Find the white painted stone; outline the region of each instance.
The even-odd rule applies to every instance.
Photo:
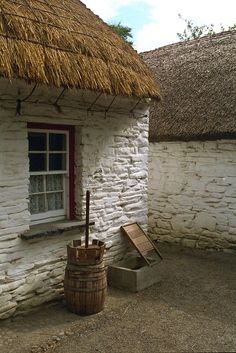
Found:
[[[233,234],[236,235],[236,227],[234,228],[230,227],[229,230],[229,234]]]
[[[163,219],[157,219],[155,223],[158,228],[167,229],[171,229],[171,223],[162,218]]]
[[[113,242],[111,240],[106,242],[105,243],[105,248],[108,249],[109,249],[113,246]]]
[[[12,295],[10,294],[2,294],[0,297],[0,310],[1,312],[1,308],[2,308],[8,305],[8,304],[11,300],[12,299]]]
[[[0,308],[0,319],[6,319],[10,317],[14,314],[16,310],[17,304],[16,302],[10,302],[5,305],[1,307]]]
[[[208,191],[212,193],[224,193],[226,191],[226,187],[224,186],[218,185],[215,183],[211,183],[207,185],[206,186],[206,191]]]
[[[196,216],[194,224],[197,229],[206,229],[210,231],[214,231],[216,227],[216,218],[213,216],[204,212],[201,212],[196,215]]]
[[[227,249],[234,246],[236,237],[236,144],[235,140],[219,140],[213,141],[167,142],[151,143],[149,157],[149,188],[148,192],[149,214],[149,234],[162,241],[181,242],[182,245],[205,248]],[[166,221],[165,212],[172,227],[167,231],[160,226]]]
[[[232,218],[229,220],[229,226],[232,227],[236,228],[236,217]]]
[[[20,286],[25,283],[25,279],[23,279],[18,281],[12,282],[11,282],[4,284],[0,287],[3,293],[4,292],[10,292],[17,289]]]
[[[188,247],[193,248],[196,246],[196,240],[188,239],[182,239],[181,241],[181,245]]]
[[[61,89],[37,87],[30,99],[22,103],[22,116],[15,116],[16,100],[27,96],[33,88],[20,81],[13,81],[12,85],[6,80],[0,79],[0,96],[4,91],[4,99],[1,99],[0,110],[0,294],[0,306],[4,308],[0,318],[24,311],[28,308],[61,296],[63,289],[62,281],[66,259],[66,245],[70,240],[81,238],[81,232],[69,232],[31,241],[24,241],[19,238],[20,234],[28,230],[30,223],[30,215],[28,211],[28,196],[29,175],[27,129],[27,122],[34,122],[75,125],[75,146],[76,178],[75,182],[76,210],[79,219],[85,220],[85,191],[88,187],[91,191],[91,220],[95,220],[95,226],[91,227],[91,237],[104,240],[107,244],[106,263],[121,259],[127,251],[127,241],[120,235],[120,226],[138,220],[143,228],[147,230],[147,199],[148,141],[148,106],[142,102],[131,116],[130,111],[138,99],[117,97],[114,104],[106,114],[105,111],[111,98],[103,95],[99,100],[98,105],[93,107],[94,112],[87,112],[87,108],[94,102],[97,94],[81,91],[68,91],[60,101],[61,113],[56,110],[53,104],[61,93]]]
[[[217,232],[211,231],[205,229],[206,230],[203,230],[201,234],[202,238],[204,236],[207,238],[211,238],[215,239],[217,238],[218,240],[219,234]]]

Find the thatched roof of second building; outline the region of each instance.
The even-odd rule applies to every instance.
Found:
[[[36,82],[49,85],[87,89],[117,95],[159,98],[158,88],[146,66],[132,47],[126,43],[105,24],[100,18],[94,15],[80,0],[1,0],[0,35],[0,76],[8,78],[20,78],[30,82]]]
[[[152,108],[150,120],[150,141],[207,139],[212,139],[236,136],[236,31],[223,32],[210,37],[205,37],[195,40],[173,44],[148,52],[142,54],[145,61],[153,71],[159,83],[163,99],[162,102]]]

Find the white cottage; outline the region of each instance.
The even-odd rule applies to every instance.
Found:
[[[143,53],[143,58],[159,80],[163,99],[160,105],[154,105],[150,117],[149,203],[149,231],[152,236],[166,242],[172,242],[191,247],[222,249],[232,252],[236,250],[236,99],[236,31],[231,31],[195,40],[169,45],[150,52]]]
[[[92,235],[107,242],[107,263],[123,257],[127,245],[120,233],[119,226],[137,219],[143,227],[147,227],[147,167],[148,145],[148,98],[159,99],[159,91],[148,70],[136,52],[96,16],[79,1],[40,0],[24,1],[3,0],[1,4],[0,65],[0,273],[0,318],[5,318],[59,297],[62,293],[62,282],[66,257],[66,243],[82,236],[84,229],[84,198],[87,187],[91,190],[91,209]]]

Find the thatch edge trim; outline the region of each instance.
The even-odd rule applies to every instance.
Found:
[[[142,57],[143,54],[149,54],[153,53],[157,51],[160,53],[163,51],[164,53],[167,49],[169,51],[175,48],[177,48],[183,46],[195,46],[197,42],[201,42],[201,44],[205,42],[209,42],[210,41],[215,42],[213,41],[218,41],[221,36],[223,40],[223,38],[226,37],[231,34],[236,34],[236,30],[231,30],[229,31],[225,31],[213,34],[214,35],[208,35],[198,38],[190,40],[185,41],[181,41],[165,45],[155,49],[146,51],[140,53],[141,57]]]
[[[149,142],[151,143],[170,142],[181,142],[200,141],[198,142],[207,141],[211,141],[227,139],[235,139],[236,141],[236,132],[223,132],[221,133],[216,133],[212,134],[208,133],[207,134],[191,136],[182,136],[164,135],[160,135],[156,138],[149,136]]]
[[[151,98],[159,100],[159,89],[148,68],[134,49],[126,43],[105,23],[80,1],[70,0],[63,2],[56,0],[50,3],[46,0],[38,0],[34,2],[7,0],[1,0],[1,18],[0,49],[1,53],[0,68],[2,77],[10,79],[17,78],[23,79],[27,82],[33,82],[58,87],[66,87],[92,90],[98,92],[103,92],[110,95],[131,96],[141,98]],[[89,23],[93,23],[93,28],[89,27]]]

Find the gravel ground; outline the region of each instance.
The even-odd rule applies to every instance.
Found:
[[[44,306],[37,312],[24,317],[17,317],[0,323],[0,353],[39,353],[43,352],[54,353],[134,353],[180,352],[236,352],[236,257],[228,254],[188,250],[175,247],[163,246],[162,251],[165,260],[159,265],[160,277],[160,282],[150,288],[136,294],[110,289],[107,297],[105,310],[97,315],[81,317],[68,312],[62,302],[49,306]]]

